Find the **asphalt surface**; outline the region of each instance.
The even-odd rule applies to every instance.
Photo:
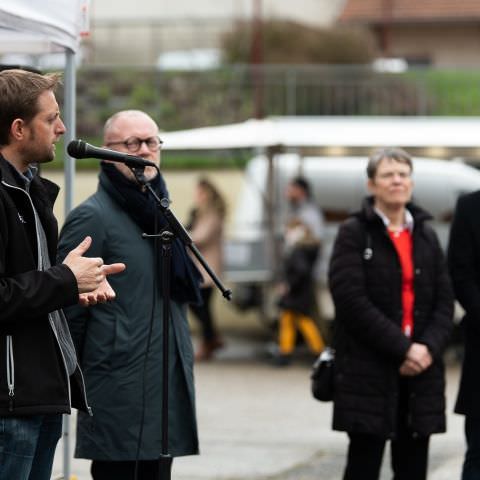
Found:
[[[284,368],[273,367],[268,360],[266,338],[257,333],[247,337],[236,334],[227,336],[227,346],[213,361],[196,364],[195,373],[201,455],[174,459],[172,479],[184,480],[341,480],[347,443],[346,434],[331,431],[331,404],[318,402],[311,397],[309,389],[310,358],[300,351],[292,365]],[[459,369],[453,355],[449,355],[447,382],[448,410],[448,433],[433,436],[431,442],[429,480],[451,480],[460,478],[464,446],[462,416],[451,414],[459,377]],[[70,458],[71,478],[78,480],[89,480],[89,461]],[[54,468],[54,478],[60,478],[63,470],[63,445],[61,441],[57,450]],[[391,478],[388,452],[382,470],[382,480]],[[74,434],[74,422],[71,423],[72,450]]]

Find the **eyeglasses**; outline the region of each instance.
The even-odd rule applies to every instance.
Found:
[[[141,139],[137,137],[131,137],[124,141],[112,142],[108,143],[107,147],[114,145],[123,145],[129,152],[134,153],[139,151],[143,143],[145,143],[149,150],[155,152],[160,149],[163,142],[158,136],[153,136],[145,139]]]
[[[384,172],[386,173],[379,174],[378,177],[383,180],[390,180],[397,176],[402,180],[406,180],[410,178],[411,178],[411,172]]]

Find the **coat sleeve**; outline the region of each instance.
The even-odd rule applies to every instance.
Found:
[[[337,321],[341,321],[349,334],[386,357],[399,362],[403,360],[410,345],[410,341],[402,332],[400,327],[389,318],[370,300],[366,285],[366,280],[363,253],[366,243],[365,234],[358,220],[351,219],[343,223],[339,230],[334,246],[329,269],[329,285],[335,307]]]
[[[455,295],[461,305],[467,313],[467,317],[470,325],[480,331],[480,274],[477,270],[479,250],[480,246],[475,240],[474,231],[471,219],[472,214],[471,211],[473,206],[469,205],[469,196],[459,198],[451,228],[448,250],[448,265],[453,284]],[[475,212],[476,218],[479,212]]]
[[[71,270],[62,264],[43,271],[31,271],[9,277],[0,272],[0,322],[15,322],[28,320],[46,315],[51,312],[78,302],[78,290],[76,280]],[[0,271],[4,272],[3,266],[0,266]]]
[[[428,321],[428,325],[416,340],[418,342],[427,345],[433,357],[438,357],[442,355],[448,343],[453,327],[453,292],[444,255],[436,234],[431,228],[428,236],[431,247],[435,254],[435,285],[431,285],[435,293],[435,305]]]
[[[83,204],[78,207],[69,214],[61,231],[58,250],[58,261],[63,261],[68,252],[74,248],[89,234],[92,238],[92,244],[84,256],[93,257],[102,257],[103,246],[105,239],[104,223],[97,211],[88,204]],[[81,364],[84,340],[90,314],[90,308],[78,304],[64,309],[64,310],[76,349],[78,358]]]
[[[76,303],[78,299],[78,291],[77,282],[73,273],[66,265],[53,266],[44,271],[32,270],[17,274],[9,273],[9,266],[14,260],[7,258],[7,245],[9,241],[9,234],[3,202],[0,207],[0,322],[21,322],[44,316],[51,312],[68,305]]]

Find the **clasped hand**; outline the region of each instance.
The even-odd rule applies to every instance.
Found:
[[[427,346],[423,344],[417,343],[412,343],[406,354],[406,357],[399,370],[400,375],[409,376],[416,376],[424,371],[432,364],[433,360]]]

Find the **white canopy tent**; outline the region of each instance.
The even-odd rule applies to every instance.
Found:
[[[64,85],[65,91],[65,106],[63,116],[67,131],[65,138],[65,145],[75,137],[75,102],[76,78],[74,56],[78,50],[79,44],[80,31],[86,11],[86,0],[17,0],[2,0],[0,4],[0,55],[9,54],[27,54],[34,55],[58,52],[65,52],[65,64]],[[65,214],[72,209],[73,201],[74,160],[65,155]],[[63,478],[70,479],[69,417],[64,415],[64,432],[63,437],[64,453],[64,465]]]
[[[480,130],[480,117],[347,117],[325,117],[273,117],[262,120],[251,119],[241,123],[161,133],[165,150],[223,150],[257,148],[281,150],[295,149],[306,152],[315,150],[322,154],[335,156],[358,152],[362,154],[375,147],[388,146],[400,146],[422,156],[429,156],[451,158],[457,156],[473,156],[480,157],[478,134]]]
[[[35,55],[60,52],[64,52],[66,57],[64,78],[65,96],[65,105],[63,116],[67,130],[65,137],[65,145],[75,137],[75,101],[76,81],[74,55],[78,52],[80,33],[86,10],[87,0],[50,0],[46,2],[42,0],[2,0],[0,4],[0,55],[11,54],[24,54]],[[74,166],[73,159],[65,156],[65,214],[71,209],[73,204],[73,188]]]

